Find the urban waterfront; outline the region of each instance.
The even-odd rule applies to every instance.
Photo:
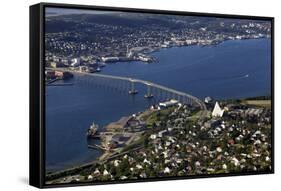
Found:
[[[146,64],[139,61],[124,62],[108,64],[102,71],[102,73],[148,80],[191,94],[202,99],[208,95],[216,99],[224,99],[254,97],[259,96],[269,96],[271,91],[271,67],[270,69],[271,57],[271,39],[266,38],[258,39],[226,41],[218,45],[213,46],[193,46],[166,48],[151,54],[158,59],[157,63]],[[140,95],[131,96],[126,92],[121,92],[106,88],[92,86],[75,80],[75,77],[67,82],[74,82],[73,86],[46,87],[46,169],[51,171],[68,168],[94,160],[97,156],[101,155],[101,151],[88,149],[87,145],[86,132],[93,121],[99,125],[103,126],[122,117],[144,110],[151,105],[152,100],[148,101]]]

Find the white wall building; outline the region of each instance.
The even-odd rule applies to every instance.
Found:
[[[221,108],[218,103],[219,102],[216,102],[214,108],[212,112],[212,117],[222,117],[223,116],[224,110],[222,109]]]
[[[72,61],[71,66],[76,67],[80,66],[81,60],[80,62],[80,58],[76,58],[72,59]]]

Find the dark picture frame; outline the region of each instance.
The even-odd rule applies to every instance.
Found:
[[[114,7],[93,6],[83,5],[60,4],[48,3],[40,3],[35,5],[30,6],[30,86],[30,129],[29,140],[30,144],[29,151],[29,181],[30,185],[40,188],[65,187],[70,186],[98,185],[102,184],[129,183],[154,181],[187,179],[202,178],[219,177],[240,176],[245,175],[268,174],[274,173],[274,18],[272,17],[249,16],[245,15],[218,14],[210,13],[201,13],[176,11],[141,9]],[[147,13],[173,15],[207,17],[256,20],[267,21],[271,22],[271,146],[271,171],[245,172],[237,173],[205,174],[185,176],[172,177],[150,178],[130,180],[105,181],[86,183],[81,183],[77,182],[73,183],[57,184],[45,184],[45,160],[46,156],[45,147],[46,141],[45,132],[45,78],[44,76],[45,66],[45,8],[67,8],[85,10],[116,11],[121,11],[135,13]]]

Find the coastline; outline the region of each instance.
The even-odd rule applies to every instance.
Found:
[[[57,176],[61,176],[62,174],[69,173],[73,173],[77,171],[83,170],[83,169],[96,164],[98,163],[102,164],[107,161],[124,154],[133,150],[137,150],[141,148],[142,147],[137,147],[132,149],[123,151],[126,146],[124,146],[120,149],[122,150],[119,150],[112,152],[105,150],[103,152],[100,156],[96,157],[96,159],[86,163],[78,165],[76,165],[72,167],[60,170],[54,171],[50,171],[46,173],[46,176],[52,176],[50,177]],[[148,108],[141,112],[139,112],[139,117],[143,117],[148,115],[152,113],[150,109]],[[116,121],[111,122],[104,126],[103,129],[106,129],[110,124],[118,122],[121,119],[126,116],[124,116],[122,117]],[[109,132],[109,133],[111,132],[106,130],[103,132]],[[103,145],[102,140],[100,144]]]
[[[227,39],[219,40],[212,42],[208,44],[204,44],[197,42],[198,43],[185,44],[181,45],[181,44],[172,45],[165,47],[151,47],[150,46],[149,51],[143,51],[137,52],[143,54],[148,57],[152,58],[155,61],[145,61],[137,59],[125,57],[123,58],[119,58],[119,60],[107,62],[103,62],[101,63],[111,64],[115,64],[119,62],[131,62],[138,61],[147,64],[157,62],[157,59],[150,55],[153,54],[153,53],[161,51],[163,49],[167,49],[183,47],[189,47],[196,46],[205,47],[216,46],[222,43],[229,41],[239,41],[250,40],[265,39],[269,39],[272,37],[270,36],[264,36],[260,37],[253,37],[237,39]]]
[[[136,151],[142,148],[142,146],[139,146],[134,148],[126,150],[122,152],[114,152],[110,153],[109,151],[106,151],[100,156],[96,159],[90,162],[89,162],[69,168],[62,170],[60,170],[53,172],[46,173],[46,182],[51,182],[48,184],[52,184],[52,181],[66,176],[70,176],[82,171],[97,164],[104,164],[105,162],[113,160],[113,159],[126,154],[127,153]],[[270,102],[265,103],[270,105],[269,109],[270,108],[272,107],[271,100],[271,96],[266,95],[264,96],[260,96],[250,97],[238,99],[224,99],[218,100],[216,101],[231,103],[235,102],[248,105],[259,105],[259,107],[266,107],[262,104],[257,104],[254,102],[250,102],[253,101],[265,101],[269,100]],[[140,112],[144,114],[148,109],[142,112]]]
[[[111,160],[115,158],[130,152],[135,151],[139,149],[141,149],[141,147],[139,147],[134,149],[119,153],[115,153],[109,154],[108,152],[104,152],[101,156],[91,162],[85,163],[81,165],[75,166],[74,167],[49,173],[47,173],[45,178],[46,180],[46,182],[54,180],[61,177],[74,174],[99,163],[99,164],[103,164],[109,160]]]
[[[242,40],[229,40],[232,41],[237,41],[252,40],[257,40],[255,39],[244,39]],[[74,163],[68,163],[72,165],[69,165],[70,169],[72,168],[73,164]],[[164,49],[168,49],[173,48],[175,47],[171,47],[167,48],[162,48]],[[240,98],[243,99],[248,97],[243,97],[245,96],[238,98],[239,100]],[[93,163],[97,161],[95,161],[90,161],[90,163]],[[76,165],[73,166],[80,166],[80,164]],[[195,46],[199,46],[197,45],[192,45]],[[88,162],[89,162],[89,160],[85,161]],[[54,173],[56,170],[53,170]],[[217,98],[215,96],[212,97]],[[61,168],[62,169],[63,172],[64,169]],[[90,158],[89,158],[90,160],[92,159]],[[81,164],[82,166],[84,165],[82,164]],[[69,169],[68,166],[67,169]],[[237,98],[233,98],[236,99],[237,99]],[[57,171],[62,171],[60,170]],[[182,45],[181,47],[183,47]],[[176,46],[175,48],[177,48]]]

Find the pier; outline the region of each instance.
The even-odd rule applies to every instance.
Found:
[[[99,150],[105,151],[106,149],[103,147],[99,145],[95,144],[93,145],[88,145],[88,148]]]
[[[47,86],[71,86],[74,84],[72,83],[51,83],[47,84]]]

